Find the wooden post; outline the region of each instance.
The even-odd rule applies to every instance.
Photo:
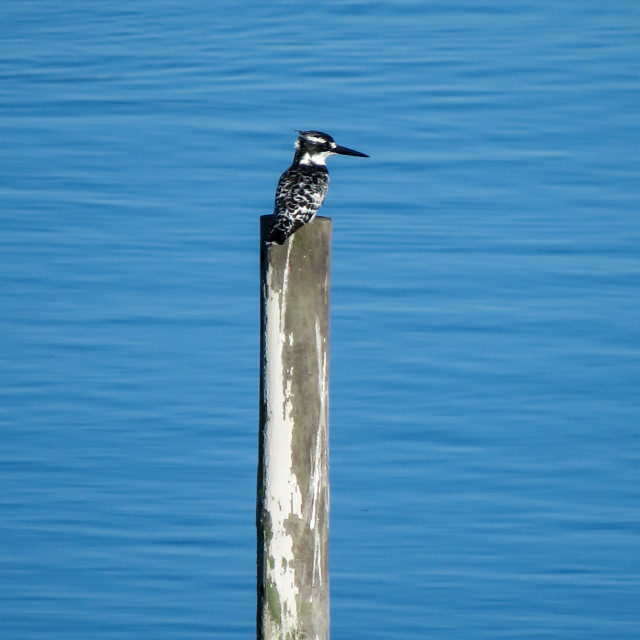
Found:
[[[329,516],[328,442],[328,364],[331,219],[320,217],[296,231],[284,245],[266,244],[264,239],[273,222],[273,216],[262,216],[261,222],[261,341],[259,447],[257,490],[257,640],[329,640],[328,520]]]

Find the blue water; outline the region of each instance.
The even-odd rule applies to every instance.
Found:
[[[332,187],[322,213],[333,218],[331,389],[331,567],[333,639],[636,639],[640,626],[640,4],[634,1],[382,2],[265,3],[129,1],[69,3],[7,0],[0,9],[0,629],[3,640],[248,638],[255,634],[255,491],[258,372],[258,216],[270,212],[276,179],[291,160],[295,129],[318,128],[372,158],[331,158]]]

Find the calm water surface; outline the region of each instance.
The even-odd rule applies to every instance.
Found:
[[[332,188],[322,214],[333,217],[331,425],[332,453],[332,635],[334,639],[634,638],[640,627],[640,159],[640,5],[635,2],[393,2],[258,3],[98,2],[7,1],[0,10],[0,231],[0,630],[3,638],[21,640],[84,638],[246,638],[255,635],[254,487],[257,450],[258,216],[271,210],[275,181],[291,159],[295,129],[315,128],[332,133],[340,143],[370,154],[371,159],[332,158]]]

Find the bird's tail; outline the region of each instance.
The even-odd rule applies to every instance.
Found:
[[[266,242],[282,245],[303,223],[284,216],[277,216],[274,224],[268,232],[266,238]]]

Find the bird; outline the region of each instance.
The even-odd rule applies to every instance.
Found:
[[[331,155],[336,154],[363,157],[369,157],[368,155],[337,144],[331,135],[318,131],[309,130],[307,131],[297,131],[299,135],[295,143],[295,152],[292,164],[281,176],[276,187],[274,213],[275,221],[266,237],[266,242],[282,245],[296,230],[314,219],[318,210],[325,200],[329,186],[329,175],[326,165],[326,159]]]

